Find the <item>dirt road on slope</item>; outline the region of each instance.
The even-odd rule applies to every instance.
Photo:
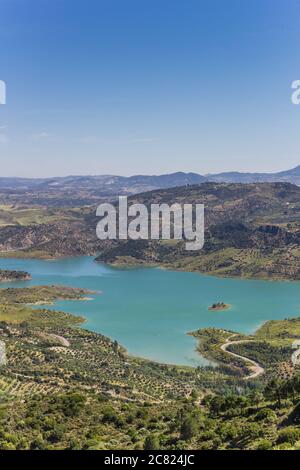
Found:
[[[240,344],[250,342],[254,340],[243,340],[231,341],[231,338],[238,335],[234,334],[227,338],[226,342],[221,345],[221,350],[233,356],[243,360],[244,361],[248,364],[250,364],[249,368],[252,370],[252,373],[244,378],[244,380],[247,380],[256,378],[261,375],[265,372],[264,368],[260,366],[257,362],[247,357],[243,356],[237,354],[227,350],[227,348],[231,345],[236,344]]]

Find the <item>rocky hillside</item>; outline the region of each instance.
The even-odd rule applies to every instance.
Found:
[[[149,206],[153,203],[205,203],[205,224],[206,228],[204,249],[196,252],[185,251],[183,243],[146,241],[104,242],[97,240],[95,231],[98,220],[95,214],[96,209],[94,205],[69,209],[14,206],[7,206],[0,216],[2,223],[0,230],[0,249],[2,256],[57,257],[61,256],[98,255],[98,260],[110,263],[153,263],[185,270],[192,270],[227,276],[237,276],[296,279],[300,278],[299,258],[300,226],[300,188],[288,183],[229,184],[220,183],[206,183],[198,185],[193,185],[153,191],[131,196],[128,203],[140,202]]]
[[[153,203],[205,203],[205,242],[204,249],[195,252],[187,251],[183,242],[165,241],[154,242],[141,240],[116,243],[101,252],[97,260],[115,263],[155,263],[179,269],[198,271],[225,276],[235,276],[296,279],[300,278],[299,258],[300,228],[299,220],[300,210],[300,188],[286,183],[262,184],[222,184],[207,183],[196,186],[157,191],[139,195],[131,200],[149,205]]]

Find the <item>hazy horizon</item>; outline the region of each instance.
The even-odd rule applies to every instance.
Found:
[[[285,171],[291,170],[299,166],[300,168],[300,164],[292,168],[283,168],[279,171],[275,171],[257,172],[258,171],[241,172],[234,169],[230,170],[205,173],[191,171],[189,170],[182,170],[172,171],[168,173],[144,173],[124,174],[102,173],[78,173],[57,175],[41,176],[28,176],[24,177],[15,175],[7,176],[1,174],[0,178],[8,178],[31,179],[50,179],[55,178],[78,177],[83,176],[90,177],[102,176],[121,177],[149,176],[159,176],[177,173],[183,173],[187,174],[192,173],[197,174],[201,176],[207,176],[219,174],[224,173],[247,173],[252,174],[259,173],[274,174]]]

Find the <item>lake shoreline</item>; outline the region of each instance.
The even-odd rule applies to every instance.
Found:
[[[250,281],[260,281],[283,282],[295,282],[299,283],[300,279],[291,278],[276,276],[268,276],[260,275],[256,276],[242,275],[236,275],[236,276],[211,272],[202,271],[193,269],[184,268],[168,265],[161,263],[153,263],[141,261],[142,262],[113,262],[111,263],[97,260],[98,253],[93,254],[65,255],[61,255],[51,256],[47,253],[31,252],[25,253],[21,251],[16,251],[12,252],[0,252],[0,259],[32,260],[51,261],[65,260],[72,259],[76,259],[87,256],[88,257],[93,258],[94,262],[117,269],[123,269],[154,268],[179,272],[193,273],[206,276],[209,276],[222,279],[236,279]]]
[[[72,286],[103,294],[93,297],[93,302],[83,302],[87,298],[54,301],[53,309],[67,312],[85,319],[82,328],[96,332],[118,341],[129,353],[130,357],[139,357],[159,363],[190,367],[204,366],[209,365],[204,356],[199,354],[197,347],[186,332],[209,327],[224,328],[248,334],[256,330],[258,326],[271,319],[280,319],[288,316],[299,317],[298,283],[290,282],[282,282],[279,289],[277,284],[264,281],[221,278],[196,272],[185,272],[172,270],[159,266],[148,267],[141,265],[131,269],[121,269],[98,263],[91,257],[70,257],[50,262],[43,260],[11,259],[7,258],[4,264],[6,268],[26,269],[32,272],[33,279],[29,284],[21,282],[17,287],[58,283],[62,286]],[[226,314],[215,314],[207,309],[215,300],[217,291],[218,296],[234,307],[226,310]]]

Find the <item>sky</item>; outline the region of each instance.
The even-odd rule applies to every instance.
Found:
[[[6,81],[7,103],[0,106],[0,176],[44,177],[77,174],[158,174],[179,171],[191,171],[203,174],[225,171],[278,171],[300,165],[299,144],[300,108],[291,102],[291,83],[300,78],[300,0],[0,0],[0,80]]]

